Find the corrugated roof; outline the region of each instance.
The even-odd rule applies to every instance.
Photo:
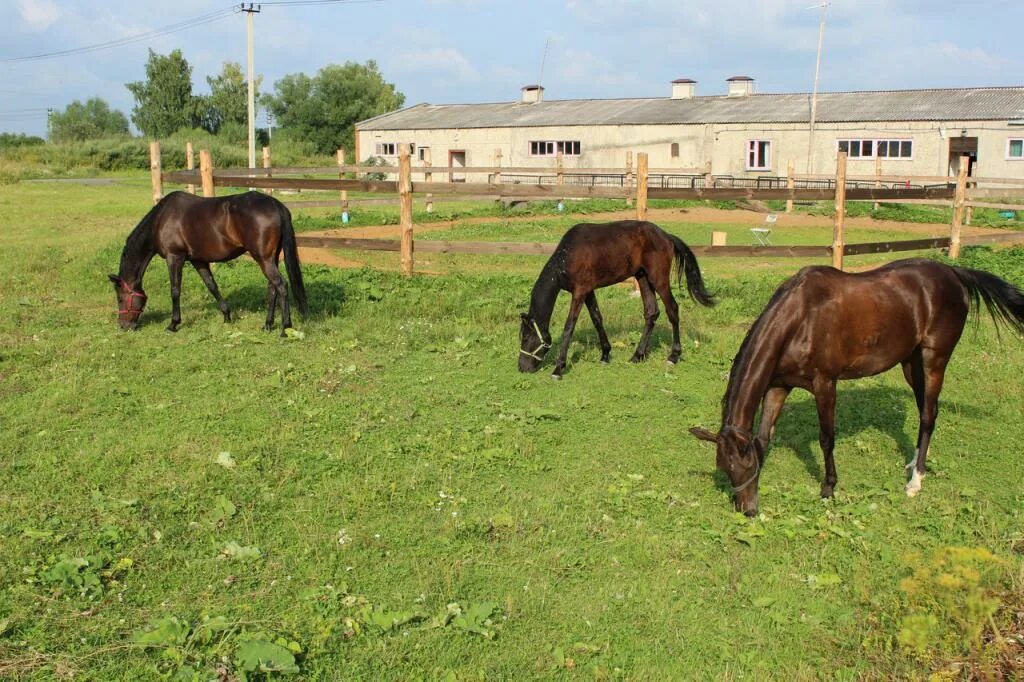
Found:
[[[515,102],[484,104],[418,105],[357,123],[359,130],[384,130],[604,125],[739,123],[808,123],[810,115],[810,93],[795,94],[756,94],[738,97],[704,96],[685,99],[655,98],[625,99],[553,100],[530,104]],[[818,93],[816,121],[823,122],[1012,120],[1024,118],[1024,87],[1001,87],[997,88],[976,88]]]

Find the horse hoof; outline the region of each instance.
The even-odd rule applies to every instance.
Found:
[[[821,499],[828,499],[833,497],[834,491],[834,486],[823,486],[821,490]]]
[[[636,364],[634,363],[639,363],[643,361],[645,358],[645,356],[639,356],[635,355],[630,358],[630,362]]]
[[[560,374],[552,374],[551,376],[553,380],[558,381],[559,381],[563,378],[562,377]]]
[[[668,359],[665,364],[669,366],[674,366],[677,364],[677,360]]]
[[[602,357],[600,361],[601,363],[606,365],[610,364],[610,358],[608,357]]]
[[[169,325],[166,329],[167,332],[171,333],[175,333],[178,331],[178,327],[179,326],[171,324],[173,325]]]
[[[274,327],[271,325],[266,324],[264,325],[263,325],[262,329],[267,332],[273,331]]]

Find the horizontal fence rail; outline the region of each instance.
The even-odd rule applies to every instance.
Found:
[[[695,253],[705,256],[831,258],[834,266],[842,268],[842,257],[913,250],[948,248],[950,257],[956,258],[963,244],[1024,243],[1024,234],[1020,232],[962,238],[961,225],[970,222],[972,208],[1024,211],[1024,179],[967,177],[968,159],[961,157],[957,177],[883,175],[877,162],[875,175],[846,175],[846,152],[838,152],[835,175],[797,175],[790,162],[786,175],[737,176],[711,173],[710,163],[701,168],[651,169],[646,153],[627,153],[624,168],[566,168],[559,154],[554,167],[501,166],[501,152],[496,149],[494,166],[430,166],[429,151],[421,157],[422,165],[413,166],[408,145],[400,145],[399,165],[347,165],[343,150],[338,150],[338,166],[272,168],[268,148],[264,148],[263,169],[233,168],[215,171],[208,150],[200,150],[200,168],[195,170],[189,153],[189,170],[161,172],[159,143],[152,143],[150,152],[154,202],[163,196],[162,182],[186,184],[193,193],[199,183],[204,196],[214,196],[218,187],[337,192],[336,200],[290,201],[290,207],[339,207],[346,222],[351,206],[399,203],[402,240],[298,235],[297,240],[301,247],[399,251],[404,274],[413,272],[413,196],[424,197],[428,213],[436,202],[486,198],[511,203],[518,201],[602,198],[625,200],[627,206],[635,206],[637,220],[647,220],[648,199],[785,201],[787,214],[792,211],[794,202],[835,202],[833,238],[831,246],[724,246],[725,233],[715,233],[714,246],[692,246]],[[923,204],[952,206],[953,214],[949,237],[853,244],[845,244],[844,230],[847,201]],[[548,255],[556,245],[536,242],[481,242],[422,240],[414,245],[418,252],[505,255]],[[349,190],[380,197],[348,199]],[[466,182],[469,174],[487,181]]]

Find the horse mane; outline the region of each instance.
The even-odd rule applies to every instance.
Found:
[[[740,369],[747,365],[752,340],[759,336],[767,321],[779,304],[804,278],[804,272],[801,271],[781,284],[776,290],[763,310],[748,331],[743,340],[732,363],[726,392],[722,399],[722,426],[726,426],[727,411],[738,389]]]
[[[128,268],[152,254],[152,227],[156,216],[164,204],[166,197],[164,197],[147,212],[127,238],[120,258],[120,275],[125,275]]]

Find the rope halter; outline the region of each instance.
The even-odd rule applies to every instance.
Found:
[[[119,309],[119,314],[129,314],[134,313],[140,316],[148,298],[146,294],[140,291],[135,291],[133,288],[129,287],[127,283],[122,280],[121,285],[124,290],[127,294],[127,309]],[[133,302],[135,298],[141,298],[141,306],[137,309],[133,307]]]
[[[536,321],[531,319],[531,322],[540,342],[540,344],[531,352],[524,349],[520,349],[520,353],[540,361],[544,359],[538,354],[542,351],[546,351],[545,352],[551,348],[551,344],[545,341],[540,329]]]

